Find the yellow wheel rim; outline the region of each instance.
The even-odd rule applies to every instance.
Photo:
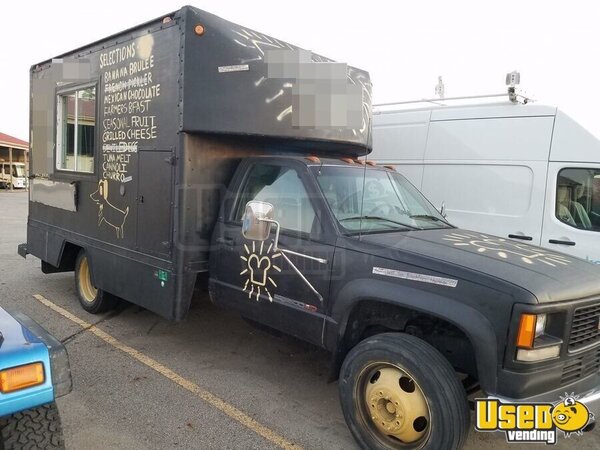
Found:
[[[412,376],[398,367],[387,363],[376,363],[365,369],[361,375],[362,382],[359,382],[358,388],[360,392],[362,415],[370,430],[382,441],[387,443],[392,447],[404,444],[408,446],[417,446],[425,441],[430,429],[430,411],[425,397],[421,389]]]
[[[96,298],[98,290],[92,285],[90,270],[88,262],[87,257],[83,257],[81,261],[79,271],[79,280],[80,292],[84,300],[89,303],[92,303]]]

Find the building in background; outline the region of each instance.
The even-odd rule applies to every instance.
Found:
[[[4,133],[0,132],[0,166],[5,166],[6,164],[1,163],[8,163],[7,169],[13,165],[13,163],[20,163],[19,166],[24,167],[20,164],[24,164],[25,174],[28,174],[29,170],[29,143]],[[9,184],[12,190],[13,185]]]

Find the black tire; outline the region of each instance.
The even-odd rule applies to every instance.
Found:
[[[78,254],[75,265],[75,285],[79,301],[84,310],[90,313],[95,314],[103,313],[112,309],[118,304],[118,298],[100,289],[93,287],[91,280],[91,268],[85,250],[81,249]]]
[[[59,413],[55,403],[52,403],[17,413],[0,419],[0,450],[19,450],[23,449],[34,450],[57,450],[65,448],[64,441]]]
[[[421,339],[402,333],[383,333],[368,338],[361,342],[348,353],[342,366],[339,379],[339,388],[341,405],[346,422],[358,444],[364,449],[376,449],[413,448],[439,450],[444,449],[460,449],[466,441],[470,426],[470,412],[465,391],[450,363],[433,347]],[[365,396],[361,396],[361,387],[373,382],[368,367],[378,367],[379,362],[410,375],[422,393],[429,410],[429,419],[428,429],[418,441],[411,443],[404,443],[387,436],[377,430],[379,423],[375,426],[371,420],[369,409],[370,399],[364,407]]]

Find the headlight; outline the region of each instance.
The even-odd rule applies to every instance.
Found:
[[[539,314],[537,315],[536,316],[535,337],[536,338],[544,334],[546,322],[546,314]]]
[[[560,353],[561,344],[556,342],[556,339],[545,335],[547,316],[546,314],[522,314],[520,318],[516,342],[518,348],[516,358],[518,361],[531,362],[540,361],[552,358],[558,357]]]
[[[553,345],[553,346],[530,350],[526,349],[518,349],[517,354],[517,360],[527,362],[533,362],[540,361],[552,358],[558,357],[560,353],[560,345]]]

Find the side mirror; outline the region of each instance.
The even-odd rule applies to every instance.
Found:
[[[272,204],[259,201],[249,201],[246,206],[242,221],[242,233],[245,238],[252,240],[264,241],[268,239],[271,229],[271,224],[273,219],[273,215],[274,208]]]
[[[445,201],[442,201],[442,203],[440,209],[440,213],[444,219],[447,215],[446,212]]]

